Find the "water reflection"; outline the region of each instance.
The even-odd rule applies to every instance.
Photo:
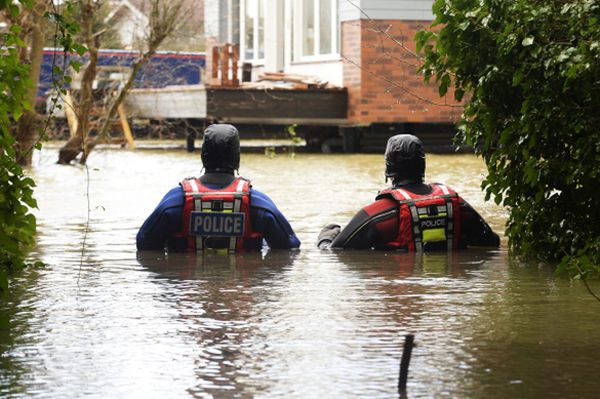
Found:
[[[299,252],[291,251],[269,251],[262,253],[254,253],[231,255],[208,253],[202,255],[152,252],[137,252],[138,263],[155,274],[153,281],[161,288],[162,300],[171,305],[179,314],[185,327],[182,332],[195,342],[195,356],[193,361],[197,377],[196,386],[186,389],[193,396],[207,394],[218,396],[228,396],[227,392],[243,395],[254,396],[264,389],[263,382],[251,377],[252,365],[263,356],[266,346],[249,344],[250,336],[255,340],[258,332],[252,320],[258,311],[257,307],[263,302],[275,280],[292,267]]]
[[[500,251],[479,250],[462,252],[421,254],[392,252],[387,253],[356,251],[332,252],[333,256],[350,270],[357,273],[367,293],[361,297],[369,298],[371,308],[363,306],[365,350],[365,357],[372,360],[369,382],[370,393],[379,391],[382,397],[391,392],[397,380],[397,375],[378,376],[377,372],[384,364],[388,369],[397,371],[404,335],[411,332],[416,335],[417,347],[414,351],[410,372],[408,397],[471,397],[463,388],[465,373],[470,360],[464,357],[464,347],[471,341],[470,332],[464,327],[478,312],[477,307],[484,299],[487,274],[495,269],[503,255]],[[368,365],[360,364],[361,369],[369,370]]]
[[[449,276],[456,277],[466,276],[468,272],[478,270],[499,255],[501,251],[494,249],[474,249],[466,251],[442,252],[416,253],[412,252],[388,252],[349,250],[330,250],[331,254],[340,262],[355,270],[370,275],[374,273],[387,277],[408,277],[412,276],[445,277]]]

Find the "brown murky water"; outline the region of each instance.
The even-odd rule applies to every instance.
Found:
[[[48,263],[46,269],[30,270],[15,282],[15,298],[5,306],[12,319],[10,332],[0,331],[0,396],[14,398],[234,398],[395,397],[404,334],[415,333],[417,345],[413,352],[407,394],[409,398],[518,398],[596,398],[600,388],[597,364],[600,347],[600,307],[579,283],[556,278],[548,265],[527,265],[511,260],[505,250],[423,255],[352,251],[340,252],[318,251],[313,247],[320,226],[334,221],[343,224],[383,186],[381,155],[279,155],[271,159],[261,155],[243,155],[241,173],[258,189],[270,195],[287,216],[303,243],[300,251],[273,251],[261,254],[198,257],[179,254],[135,253],[135,232],[166,191],[184,177],[199,173],[199,155],[173,151],[96,151],[89,160],[89,168],[55,166],[56,150],[48,149],[38,154],[32,173],[37,182],[39,244],[34,256]],[[428,156],[428,180],[444,181],[461,193],[500,232],[506,213],[491,203],[484,203],[479,187],[484,170],[481,160],[469,155],[443,156]]]

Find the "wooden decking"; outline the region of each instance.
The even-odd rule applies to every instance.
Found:
[[[265,89],[237,87],[208,87],[198,86],[167,87],[160,89],[134,89],[128,94],[126,102],[128,117],[156,119],[179,119],[192,118],[231,123],[288,124],[311,125],[342,125],[346,123],[347,98],[347,89],[331,89],[327,88],[309,89]]]
[[[342,125],[346,123],[347,105],[347,89],[329,89],[325,88],[313,89],[259,89],[255,88],[247,89],[241,86],[234,88],[227,88],[223,87],[206,89],[207,114],[209,118],[225,122],[238,123],[291,124],[314,125]]]

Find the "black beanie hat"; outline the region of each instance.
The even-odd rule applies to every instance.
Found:
[[[240,159],[240,142],[238,130],[233,125],[227,124],[214,124],[207,127],[204,132],[201,154],[202,163],[206,171],[234,173],[234,171],[239,169]]]
[[[386,166],[385,173],[386,177],[390,177],[395,181],[403,181],[415,183],[419,183],[423,181],[425,169],[425,156],[421,140],[416,136],[408,134],[400,134],[392,137],[388,140],[385,152],[385,162]]]

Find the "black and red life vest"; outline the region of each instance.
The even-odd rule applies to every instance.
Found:
[[[384,245],[395,248],[404,248],[410,251],[421,251],[428,248],[453,250],[460,247],[461,229],[460,203],[458,194],[443,184],[432,183],[433,192],[426,195],[419,195],[400,188],[387,189],[380,192],[376,198],[380,199],[385,197],[395,199],[399,203],[398,222],[398,229],[395,238]]]
[[[187,251],[202,251],[208,249],[227,249],[230,253],[246,249],[260,249],[262,238],[261,234],[252,230],[250,216],[250,181],[238,176],[228,187],[216,189],[207,188],[198,178],[186,178],[180,184],[184,191],[185,197],[183,212],[183,229],[177,236],[187,237]]]

